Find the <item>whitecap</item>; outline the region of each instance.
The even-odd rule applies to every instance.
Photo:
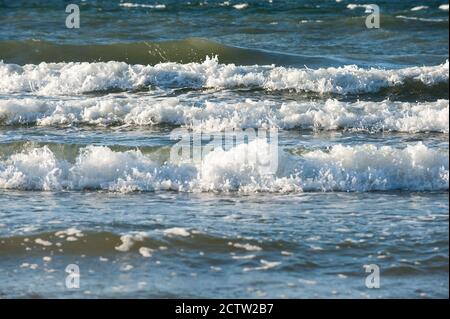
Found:
[[[175,98],[158,99],[150,97],[136,97],[119,98],[109,97],[60,100],[33,98],[0,100],[0,123],[11,125],[26,125],[35,124],[39,126],[78,125],[95,125],[100,126],[121,125],[148,126],[162,124],[180,125],[198,131],[221,131],[226,129],[267,128],[274,126],[281,129],[337,130],[341,129],[373,132],[378,131],[413,132],[436,132],[449,133],[449,101],[443,99],[432,102],[393,102],[388,100],[377,102],[342,102],[335,99],[329,99],[325,101],[285,102],[246,99],[241,101],[217,102],[212,101],[196,102]],[[49,157],[49,163],[53,162]]]
[[[82,150],[73,164],[58,159],[47,146],[29,149],[0,160],[0,189],[48,190],[71,189],[75,190],[94,189],[119,192],[169,190],[184,192],[240,192],[247,193],[264,192],[349,191],[357,192],[399,190],[406,191],[448,191],[449,175],[448,152],[430,148],[421,143],[411,144],[404,148],[397,148],[390,146],[379,147],[369,144],[352,146],[336,145],[328,150],[316,150],[305,152],[298,156],[278,150],[278,169],[272,175],[259,169],[258,164],[267,154],[267,143],[262,140],[255,140],[248,144],[241,144],[226,151],[219,149],[209,152],[199,164],[166,163],[162,164],[152,161],[151,156],[142,154],[139,150],[115,152],[106,147],[96,146],[88,146]],[[123,243],[115,249],[127,251],[135,241],[142,240],[142,235],[126,235],[121,238]],[[189,235],[188,230],[175,229],[166,230],[165,234]],[[245,154],[256,154],[249,157]],[[45,162],[51,158],[51,163]]]
[[[434,66],[413,67],[401,69],[390,70],[375,68],[366,69],[351,65],[336,67],[314,69],[304,68],[292,68],[269,66],[237,66],[233,64],[220,64],[217,58],[208,58],[202,63],[189,63],[185,64],[171,63],[162,63],[154,66],[134,65],[129,65],[123,62],[74,63],[41,63],[37,65],[30,65],[21,66],[0,62],[0,93],[29,92],[46,96],[82,94],[89,92],[115,90],[130,90],[153,86],[160,88],[171,88],[175,87],[192,88],[213,88],[217,89],[243,87],[252,88],[259,88],[271,91],[276,90],[287,90],[323,93],[350,94],[358,93],[377,92],[383,88],[401,85],[407,80],[420,82],[429,86],[448,81],[449,75],[449,66],[448,61],[440,65]]]
[[[410,9],[410,11],[419,11],[428,9],[429,7],[425,5],[420,5],[422,6],[416,6]]]

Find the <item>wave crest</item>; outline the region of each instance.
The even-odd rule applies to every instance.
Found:
[[[257,192],[350,191],[358,192],[399,190],[404,191],[448,191],[449,183],[449,159],[448,154],[429,148],[421,143],[401,149],[386,146],[378,148],[372,145],[348,146],[338,145],[327,151],[317,150],[299,156],[291,155],[279,149],[280,163],[276,174],[269,175],[260,173],[255,167],[257,163],[250,161],[236,161],[236,158],[243,158],[244,154],[260,154],[266,145],[260,139],[247,144],[242,144],[227,151],[219,149],[211,152],[203,160],[201,164],[160,164],[138,150],[122,152],[115,152],[107,147],[89,146],[81,150],[74,163],[58,159],[47,146],[29,149],[12,155],[0,162],[0,189],[46,190],[83,190],[87,189],[125,192],[134,191],[154,191],[171,190],[183,192],[224,192],[237,191],[247,193]]]
[[[112,97],[60,100],[33,98],[0,100],[0,125],[30,125],[49,126],[84,125],[107,126],[121,125],[148,126],[163,124],[186,126],[195,130],[214,131],[235,128],[255,128],[276,126],[281,129],[333,130],[346,129],[369,131],[426,132],[438,132],[449,133],[449,100],[439,100],[435,102],[416,103],[383,101],[379,102],[343,102],[332,99],[324,101],[292,102],[278,102],[267,100],[256,101],[249,99],[242,101],[224,102],[184,100],[177,98],[160,99],[151,97],[143,97],[135,98],[110,96]]]
[[[217,58],[208,58],[202,63],[190,63],[186,64],[170,63],[162,63],[154,66],[132,65],[122,62],[74,63],[41,63],[37,65],[27,65],[23,66],[0,63],[0,93],[30,92],[46,95],[62,95],[79,94],[100,91],[123,90],[134,90],[153,87],[166,88],[214,88],[218,89],[242,87],[274,91],[281,90],[292,90],[298,92],[308,92],[346,94],[351,94],[377,92],[384,88],[398,86],[410,81],[418,82],[429,87],[441,83],[448,83],[449,73],[449,62],[437,66],[421,67],[414,67],[395,70],[374,69],[365,69],[352,65],[336,68],[304,69],[267,66],[237,66],[233,64],[220,64]]]

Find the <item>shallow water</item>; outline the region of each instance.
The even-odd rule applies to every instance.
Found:
[[[2,293],[6,296],[79,297],[211,297],[407,297],[414,298],[424,296],[441,298],[447,295],[448,280],[445,276],[448,270],[448,193],[362,193],[354,194],[338,193],[326,194],[318,193],[274,196],[260,195],[238,196],[234,195],[161,193],[151,194],[118,194],[91,192],[30,193],[3,190],[1,200],[9,209],[1,212],[3,221],[9,221],[0,229],[2,236]],[[64,268],[70,262],[81,266],[81,290],[69,291],[64,286]],[[374,263],[381,267],[381,290],[367,289],[364,284],[365,275],[363,265]],[[118,234],[145,232],[145,238],[123,253],[116,250],[122,242]],[[55,236],[55,231],[64,229],[65,224],[83,230],[83,236],[74,242]],[[189,233],[188,237],[164,235],[164,230],[183,226]],[[142,246],[154,250],[151,257],[145,258],[138,251]],[[49,247],[33,243],[38,238],[51,242]],[[257,269],[265,265],[262,260],[276,264],[271,269]],[[43,256],[53,257],[50,262],[42,261]],[[31,269],[26,264],[37,264],[37,269]]]
[[[358,1],[272,1],[164,1],[154,2],[84,1],[80,4],[81,29],[66,29],[64,6],[58,1],[0,1],[0,55],[0,143],[0,297],[66,298],[81,297],[168,298],[174,297],[273,298],[448,298],[448,187],[449,183],[448,8],[443,1],[429,1],[424,9],[418,1],[379,1],[382,28],[370,30],[365,27],[366,9]],[[258,163],[236,161],[247,153],[262,155],[266,144],[259,141],[209,153],[201,163],[170,162],[171,131],[181,128],[203,134],[203,144],[212,134],[232,129],[274,128],[278,129],[277,170],[268,176],[255,169]],[[365,266],[371,264],[379,265],[381,289],[367,289]],[[71,263],[80,266],[80,289],[67,289],[65,268]]]

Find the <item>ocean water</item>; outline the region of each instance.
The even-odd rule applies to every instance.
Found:
[[[368,13],[365,1],[275,1],[79,1],[80,29],[69,29],[65,27],[67,1],[0,1],[0,226],[0,298],[449,298],[449,258],[449,42],[448,1],[375,1],[381,11],[380,28],[368,29],[365,23]],[[256,139],[225,149],[214,149],[198,162],[172,161],[171,152],[178,141],[171,137],[181,129],[192,134],[203,134],[204,149],[210,136],[233,130],[270,129],[277,131],[275,172],[261,172],[254,157],[264,158],[268,141]],[[376,265],[379,270],[380,288],[367,288],[365,265]],[[79,267],[79,287],[67,286],[69,264]]]

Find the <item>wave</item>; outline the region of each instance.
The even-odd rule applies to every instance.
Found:
[[[125,43],[91,44],[65,44],[31,40],[25,41],[0,41],[0,60],[10,63],[23,65],[28,64],[71,62],[98,62],[119,61],[131,64],[153,65],[166,62],[187,63],[195,62],[199,63],[203,62],[206,56],[219,56],[221,63],[233,63],[241,65],[267,64],[302,65],[336,64],[336,60],[324,57],[316,57],[282,53],[224,45],[216,42],[199,38],[189,38],[187,39],[157,42],[147,41]]]
[[[206,154],[198,164],[168,162],[160,163],[138,150],[116,152],[107,147],[97,146],[89,146],[82,148],[74,161],[60,159],[47,147],[32,147],[6,157],[0,161],[0,189],[35,190],[57,191],[66,190],[100,190],[118,192],[149,191],[210,192],[240,192],[244,193],[267,192],[287,193],[292,192],[321,192],[334,191],[343,192],[390,191],[394,190],[407,191],[448,191],[449,183],[449,154],[429,148],[421,143],[410,145],[403,149],[397,149],[389,146],[379,147],[372,145],[349,146],[337,145],[328,150],[315,150],[297,155],[278,149],[278,169],[272,175],[261,169],[259,163],[268,163],[267,152],[268,145],[266,141],[257,139],[247,144],[241,144],[228,150],[216,149]]]
[[[202,232],[196,229],[184,228],[154,229],[150,231],[129,231],[122,233],[106,230],[80,229],[76,226],[65,229],[60,227],[50,230],[17,231],[11,234],[6,234],[0,237],[0,256],[10,257],[17,256],[27,256],[27,261],[16,265],[21,268],[40,269],[50,273],[55,271],[54,263],[57,259],[74,256],[93,257],[102,263],[115,262],[118,257],[152,258],[172,260],[173,255],[181,250],[188,251],[201,251],[207,254],[226,254],[234,263],[241,264],[245,271],[261,269],[268,269],[272,266],[279,265],[279,261],[270,263],[260,259],[269,254],[275,254],[279,257],[280,251],[283,247],[296,247],[298,243],[294,241],[275,239],[268,241],[260,241],[240,236],[223,236],[219,234]],[[415,263],[404,260],[399,263],[393,262],[389,267],[385,268],[385,276],[409,276],[426,272],[448,271],[448,255],[436,253],[431,256],[425,254]],[[317,263],[309,261],[285,267],[293,266],[297,269],[304,267],[310,270],[319,267]],[[367,247],[367,243],[355,242],[353,247]],[[444,248],[448,245],[448,240],[436,243]],[[289,256],[293,253],[281,250],[282,255]],[[357,272],[348,272],[349,276],[358,276]]]
[[[31,251],[37,255],[41,254],[50,255],[65,255],[82,254],[88,256],[97,256],[104,262],[108,261],[106,256],[110,257],[119,254],[129,253],[140,254],[143,258],[161,254],[170,255],[172,249],[199,250],[206,252],[228,253],[238,257],[243,253],[250,251],[257,254],[270,252],[290,243],[286,241],[276,240],[261,243],[251,239],[244,239],[240,237],[226,237],[211,233],[207,233],[194,229],[177,227],[165,229],[158,229],[150,231],[135,231],[122,234],[109,231],[80,230],[77,226],[66,229],[58,229],[54,231],[40,231],[24,232],[20,231],[11,236],[0,237],[0,255],[27,254]],[[27,264],[21,266],[27,267]]]
[[[360,101],[353,103],[329,99],[325,101],[291,102],[278,102],[267,100],[253,100],[218,102],[211,101],[185,100],[176,97],[163,99],[152,97],[138,97],[110,95],[106,97],[79,99],[53,99],[33,98],[0,100],[0,125],[70,126],[75,125],[112,126],[120,125],[139,126],[148,126],[164,124],[185,126],[197,131],[219,131],[235,128],[265,128],[274,126],[281,129],[334,130],[344,129],[373,132],[377,131],[416,132],[449,132],[449,100],[440,100],[433,102],[417,103],[384,101],[380,102],[368,102]]]
[[[395,17],[399,19],[409,20],[413,20],[425,22],[448,22],[448,17],[447,19],[439,18],[428,18],[409,16],[399,15]]]
[[[22,66],[0,62],[0,93],[29,92],[46,95],[64,95],[113,90],[134,90],[151,87],[168,88],[215,88],[220,89],[241,87],[273,91],[280,90],[292,90],[298,92],[306,92],[350,94],[377,92],[386,87],[396,87],[411,81],[431,86],[449,82],[449,62],[435,66],[406,68],[393,70],[360,68],[354,65],[316,69],[302,68],[304,69],[269,66],[237,66],[233,64],[220,64],[216,57],[207,59],[202,63],[164,63],[153,66],[131,65],[121,62],[75,63],[44,63]]]

